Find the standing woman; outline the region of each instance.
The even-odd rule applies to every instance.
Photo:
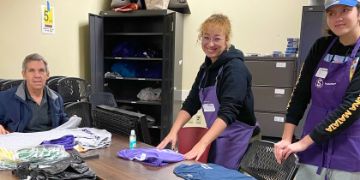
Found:
[[[173,149],[176,145],[178,133],[185,123],[201,108],[204,114],[207,125],[209,129],[201,139],[189,152],[185,154],[185,159],[194,159],[198,160],[203,153],[207,146],[211,144],[208,162],[219,164],[228,168],[237,169],[242,156],[247,148],[248,144],[253,132],[256,122],[253,110],[253,97],[251,89],[251,76],[243,61],[243,53],[230,44],[231,25],[227,16],[220,14],[213,14],[203,22],[200,28],[199,36],[204,53],[206,54],[205,61],[201,66],[191,90],[180,111],[169,133],[157,147],[161,149],[171,142]]]
[[[298,153],[301,164],[296,178],[299,179],[360,179],[360,75],[358,62],[360,53],[359,51],[360,43],[360,14],[358,0],[327,0],[325,4],[327,24],[331,35],[317,40],[309,53],[304,65],[299,79],[289,104],[283,136],[281,141],[275,144],[275,156],[279,164],[292,153]],[[299,123],[310,100],[311,104],[304,127],[302,139],[295,143],[291,143],[292,136],[296,125]]]

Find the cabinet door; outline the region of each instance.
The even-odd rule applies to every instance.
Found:
[[[171,128],[173,119],[172,120],[173,115],[174,95],[174,64],[175,58],[174,60],[175,46],[175,12],[164,16],[164,29],[163,52],[164,57],[163,60],[163,65],[162,98],[162,105],[161,109],[162,113],[161,126],[161,139],[165,137],[168,133]]]
[[[103,91],[103,83],[104,85],[103,76],[104,72],[103,71],[103,18],[97,15],[91,14],[89,14],[89,19],[90,41],[90,50],[91,72],[91,80],[92,92],[98,92]]]

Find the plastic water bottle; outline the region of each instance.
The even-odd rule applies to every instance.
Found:
[[[132,129],[129,137],[129,149],[132,149],[136,147],[136,137],[135,130]]]

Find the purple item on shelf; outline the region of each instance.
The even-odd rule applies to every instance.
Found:
[[[74,145],[75,145],[74,139],[75,139],[73,135],[65,135],[60,138],[51,140],[47,140],[42,142],[41,145],[46,144],[52,144],[63,145],[66,151],[67,150],[72,150]]]
[[[162,150],[155,148],[136,148],[134,149],[124,149],[120,151],[117,153],[118,157],[129,160],[133,160],[141,162],[147,165],[154,166],[164,166],[170,163],[173,163],[183,161],[184,159],[183,155],[181,154],[168,149],[162,149]]]

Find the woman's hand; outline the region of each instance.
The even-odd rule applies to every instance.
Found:
[[[170,142],[172,150],[174,150],[177,143],[178,135],[178,133],[185,123],[189,121],[191,117],[189,113],[188,112],[184,110],[180,110],[172,127],[169,133],[168,134],[161,142],[157,147],[159,149],[164,149]]]
[[[305,150],[312,144],[315,142],[309,137],[311,136],[307,135],[299,141],[295,143],[289,145],[283,149],[283,153],[284,159],[287,159],[290,154],[304,151]]]
[[[7,131],[1,124],[0,127],[0,135],[7,134],[10,132],[8,131]]]
[[[170,143],[171,143],[171,147],[173,151],[174,150],[177,142],[177,133],[170,132],[161,142],[157,147],[159,149],[163,149]]]
[[[280,141],[276,143],[275,142],[274,149],[274,153],[276,160],[280,165],[286,158],[283,157],[285,157],[284,150],[287,146],[291,144],[291,141],[287,140],[284,140],[284,139]]]
[[[206,149],[208,145],[204,143],[201,142],[201,141],[195,145],[191,150],[184,155],[184,158],[188,160],[193,160],[194,158],[197,162]]]

